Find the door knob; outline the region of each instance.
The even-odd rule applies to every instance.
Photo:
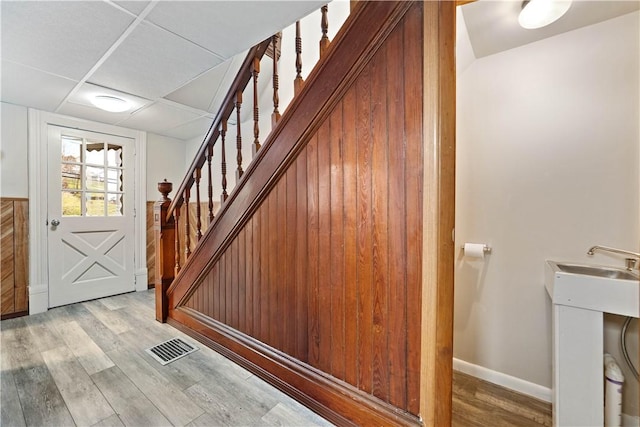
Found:
[[[51,221],[51,225],[55,227],[57,227],[60,223],[60,221],[56,219],[54,219]]]

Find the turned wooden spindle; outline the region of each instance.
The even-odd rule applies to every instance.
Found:
[[[275,127],[281,116],[278,108],[279,106],[279,96],[278,92],[279,88],[278,63],[278,45],[280,37],[278,33],[272,36],[273,54],[273,101],[274,109],[271,117],[272,127]]]
[[[180,228],[179,227],[180,209],[178,206],[173,212],[174,221],[175,227],[175,259],[174,276],[177,276],[181,269],[180,260],[180,243],[179,232]]]
[[[197,168],[194,172],[194,178],[196,189],[196,238],[198,242],[202,236],[201,227],[202,229],[201,216],[201,204],[200,191],[201,169]]]
[[[209,226],[213,221],[214,217],[213,210],[213,197],[212,174],[212,167],[213,147],[213,143],[210,142],[207,147],[207,152],[208,174],[208,212]]]
[[[242,164],[242,148],[241,125],[241,108],[243,96],[242,91],[238,90],[236,94],[235,108],[236,110],[236,124],[237,130],[236,139],[237,157],[237,161],[236,180],[238,181],[241,177],[243,173]]]
[[[222,184],[222,189],[221,202],[224,203],[228,197],[227,190],[227,181],[226,174],[227,176],[226,154],[226,147],[225,149],[226,142],[227,124],[227,120],[225,119],[222,121],[220,134],[221,136],[221,162]]]
[[[319,44],[320,48],[320,57],[322,58],[330,44],[329,39],[327,35],[328,29],[328,19],[327,15],[328,11],[328,5],[321,6],[321,26],[322,36]]]
[[[252,151],[254,156],[256,155],[260,148],[259,135],[259,116],[258,93],[258,78],[260,71],[260,59],[254,56],[253,63],[252,71],[253,83],[253,108],[254,130],[254,142],[252,147]]]
[[[294,95],[297,95],[303,87],[304,81],[301,76],[302,70],[302,43],[300,27],[300,21],[296,21],[296,32],[295,43],[296,59],[295,63],[296,69],[296,76],[294,80]]]
[[[185,221],[185,260],[188,259],[191,253],[190,244],[190,219],[189,210],[190,188],[186,188],[184,192]]]

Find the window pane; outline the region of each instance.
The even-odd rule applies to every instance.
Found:
[[[62,191],[62,216],[82,216],[81,207],[81,197],[82,193],[75,191],[70,192]]]
[[[107,196],[108,202],[107,207],[107,211],[108,216],[123,216],[123,202],[124,194],[120,193],[108,193]]]
[[[108,144],[107,161],[108,166],[115,167],[123,167],[122,158],[123,152],[122,147],[114,144]]]
[[[67,162],[76,162],[80,163],[82,160],[81,156],[81,152],[82,140],[80,139],[66,136],[62,136],[61,143],[62,151],[62,155],[61,160]]]
[[[105,191],[104,168],[86,166],[86,190],[91,191]]]
[[[82,183],[81,178],[81,165],[67,164],[62,163],[61,167],[62,181],[62,190],[69,189],[81,190]]]
[[[105,216],[105,202],[104,193],[86,193],[86,216]]]
[[[100,142],[88,141],[87,140],[85,154],[86,152],[86,162],[92,164],[100,165],[104,165],[105,161],[105,156],[104,143]]]
[[[120,169],[107,169],[107,190],[114,192],[123,190],[123,174],[122,176],[123,171]]]

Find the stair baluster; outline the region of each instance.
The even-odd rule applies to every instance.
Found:
[[[258,93],[258,78],[260,71],[260,60],[258,57],[254,57],[252,70],[253,84],[253,108],[254,130],[254,134],[253,153],[254,157],[260,149],[259,134],[259,116]]]
[[[241,125],[241,108],[243,96],[242,90],[239,89],[236,94],[236,100],[235,104],[236,112],[236,122],[237,132],[236,137],[237,159],[236,181],[239,181],[242,176],[243,172],[242,165],[242,148]]]
[[[300,21],[296,21],[296,33],[295,42],[296,60],[295,64],[296,68],[296,76],[294,80],[294,96],[298,94],[301,90],[303,86],[304,81],[301,75],[302,69],[302,43],[300,25]]]
[[[185,262],[187,258],[188,259],[191,253],[190,242],[190,236],[191,232],[190,227],[189,202],[191,189],[188,186],[185,190],[184,195],[185,219]]]
[[[327,35],[328,29],[328,19],[327,15],[328,11],[328,5],[321,6],[321,26],[322,36],[319,44],[320,48],[320,58],[322,58],[330,44],[330,41]]]
[[[181,269],[180,260],[180,231],[179,233],[180,228],[180,224],[179,220],[180,216],[180,208],[178,208],[173,210],[173,215],[175,227],[175,258],[174,277],[177,276]]]
[[[202,236],[201,227],[202,229],[201,216],[201,206],[200,191],[201,169],[197,168],[194,173],[194,177],[196,188],[196,238],[198,242]]]
[[[227,180],[226,176],[227,172],[226,157],[226,147],[225,149],[226,142],[227,122],[226,118],[222,121],[220,134],[221,138],[221,162],[222,184],[222,189],[221,202],[224,203],[228,197],[227,188]]]
[[[278,63],[278,45],[280,37],[279,34],[275,34],[272,38],[273,54],[273,101],[274,109],[272,115],[272,129],[277,124],[280,119],[281,115],[278,108],[279,106],[279,96],[278,92],[279,88]]]
[[[212,223],[214,218],[213,207],[213,197],[212,174],[212,167],[213,147],[213,143],[209,143],[207,147],[207,152],[208,174],[208,211],[209,227]]]

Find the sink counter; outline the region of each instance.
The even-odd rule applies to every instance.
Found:
[[[558,304],[602,312],[634,317],[640,317],[640,285],[637,274],[621,268],[598,266],[591,266],[553,261],[547,261],[545,265],[545,287],[554,304]],[[584,274],[574,273],[579,270]],[[605,277],[606,273],[611,277]]]

